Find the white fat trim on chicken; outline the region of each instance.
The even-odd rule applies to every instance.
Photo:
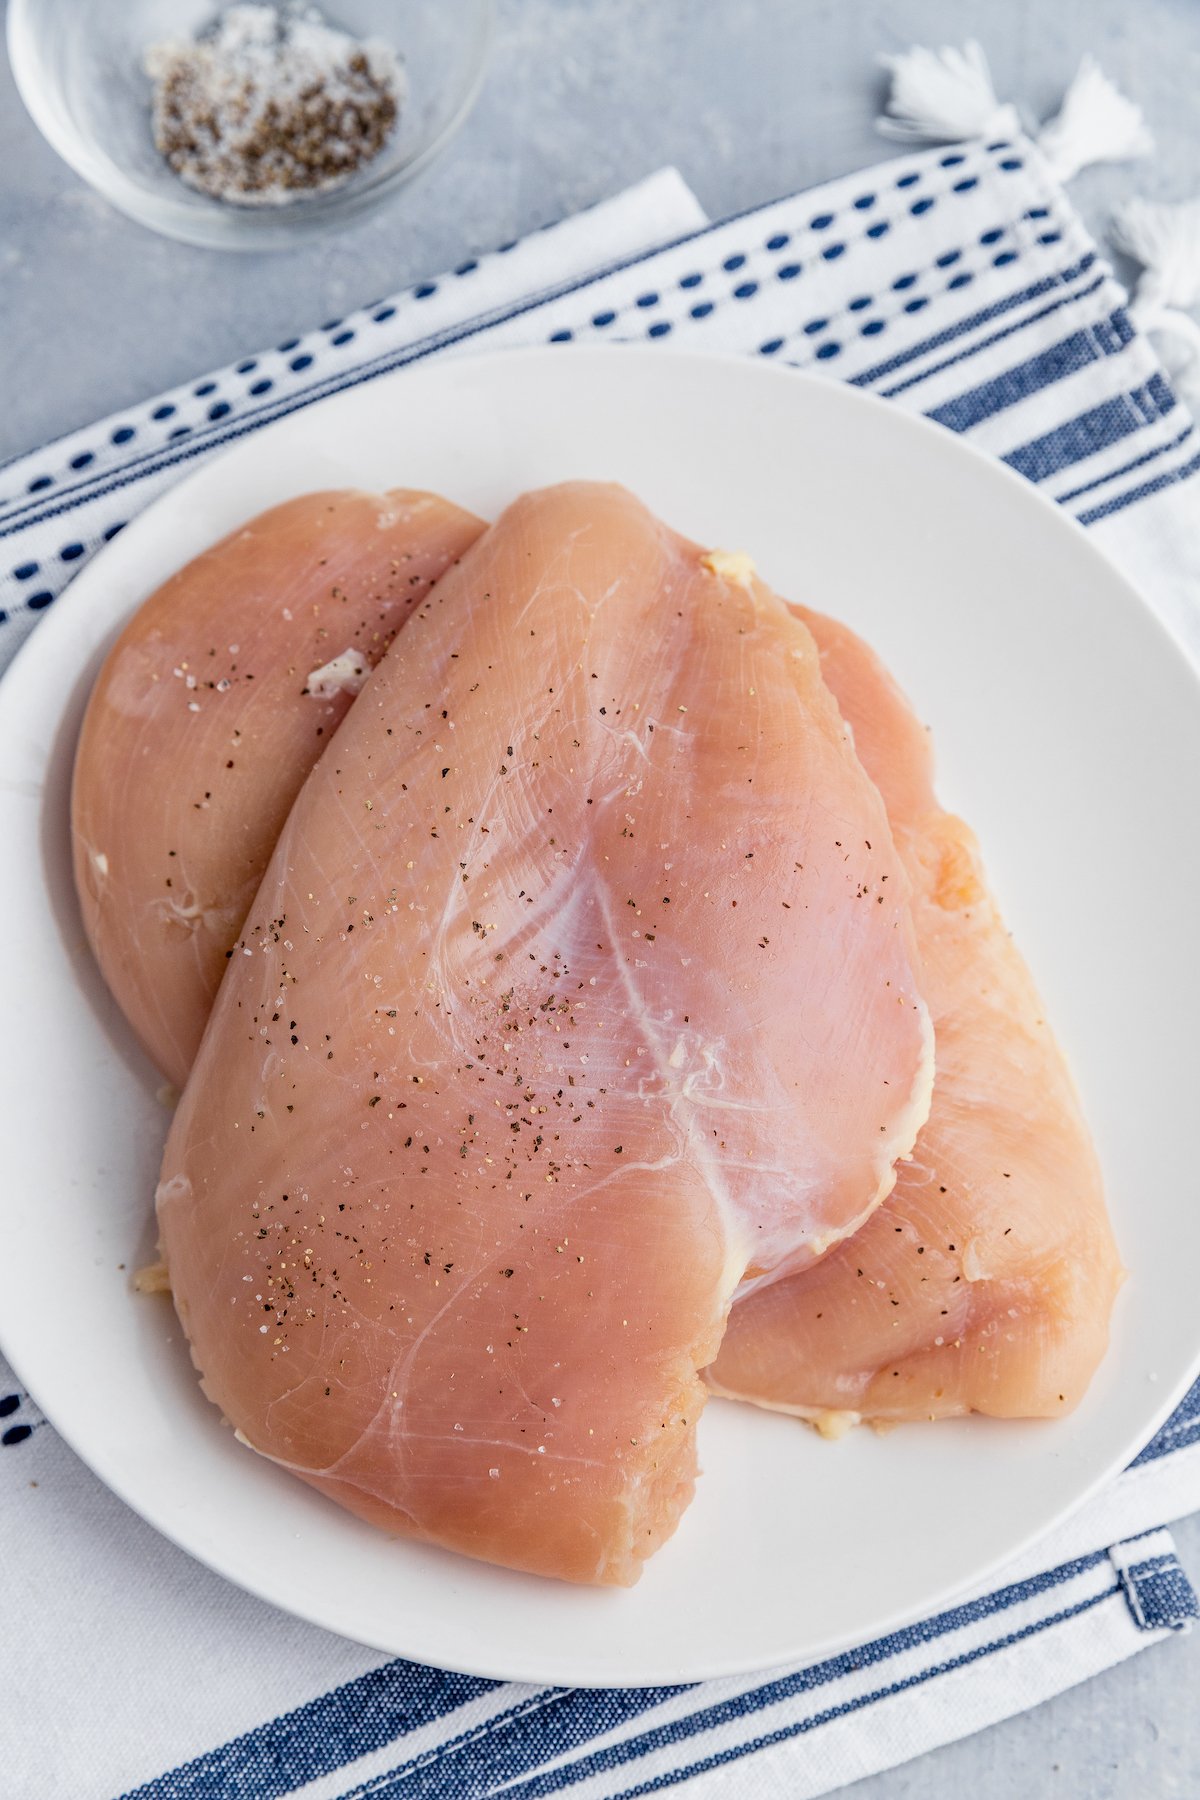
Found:
[[[342,692],[357,695],[365,682],[369,671],[365,658],[358,652],[348,647],[338,655],[309,674],[304,691],[310,698],[329,699]]]
[[[168,1269],[164,1262],[160,1261],[143,1267],[136,1271],[133,1277],[133,1285],[136,1291],[143,1294],[168,1293],[172,1290]]]
[[[728,551],[713,549],[701,556],[701,566],[725,581],[748,589],[756,573],[756,565],[752,557],[744,551]]]
[[[836,1441],[848,1435],[859,1425],[865,1423],[875,1428],[875,1421],[852,1409],[829,1409],[769,1400],[758,1394],[748,1395],[720,1383],[709,1369],[706,1378],[711,1392],[716,1396],[738,1401],[748,1401],[761,1410],[795,1418],[813,1427],[819,1436],[828,1441]]]

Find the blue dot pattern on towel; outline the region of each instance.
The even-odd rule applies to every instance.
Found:
[[[0,1391],[0,1448],[11,1449],[28,1442],[39,1427],[45,1422],[28,1395],[18,1390]]]
[[[1103,287],[1104,275],[1090,254],[1070,258],[1055,201],[1018,144],[997,141],[906,156],[864,182],[840,182],[818,198],[798,196],[576,283],[558,296],[515,305],[514,318],[546,319],[540,341],[566,345],[613,339],[710,344],[802,366],[835,365],[840,377],[903,395],[921,386],[913,344],[928,342],[927,364],[955,368],[989,337],[1000,342],[1022,322],[1001,312],[1019,292],[1033,316],[1050,315]],[[0,582],[0,612],[8,629],[46,609],[91,553],[139,509],[141,480],[155,481],[314,396],[447,341],[487,338],[472,321],[490,269],[511,268],[512,243],[489,257],[468,256],[447,277],[423,282],[251,356],[13,466],[1,506],[30,527],[34,556],[15,546]],[[1143,381],[1128,416],[1150,431],[1170,414],[1169,402]],[[1101,318],[1077,354],[1111,355]],[[1190,437],[1171,453],[1186,468]],[[0,633],[0,659],[13,637]]]

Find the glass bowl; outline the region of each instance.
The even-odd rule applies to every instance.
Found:
[[[492,35],[492,0],[331,0],[326,20],[358,37],[379,37],[391,45],[402,59],[407,87],[396,128],[384,149],[341,187],[278,206],[241,206],[209,197],[186,186],[156,151],[151,132],[151,84],[141,65],[146,46],[164,39],[192,36],[223,9],[217,0],[8,0],[7,33],[11,65],[21,97],[46,140],[70,166],[124,214],[163,234],[203,247],[254,250],[291,247],[301,238],[333,230],[374,209],[429,164],[463,123],[482,86]]]

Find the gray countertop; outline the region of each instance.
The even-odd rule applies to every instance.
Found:
[[[870,129],[882,92],[877,52],[976,36],[988,51],[999,96],[1018,100],[1035,118],[1052,110],[1085,49],[1143,106],[1159,143],[1156,157],[1140,165],[1089,170],[1073,186],[1075,200],[1097,233],[1117,199],[1136,191],[1168,199],[1200,194],[1197,106],[1200,89],[1200,5],[1191,0],[800,0],[500,0],[498,44],[490,79],[474,115],[442,161],[389,209],[338,238],[285,255],[226,257],[158,239],[114,213],[47,149],[19,104],[6,65],[0,74],[0,459],[92,420],[598,200],[668,161],[676,164],[714,217],[880,160],[886,148]],[[1010,1800],[1014,1794],[1077,1800],[1200,1795],[1200,1634],[1163,1644],[1020,1718],[855,1787],[856,1800]],[[1176,1528],[1182,1560],[1200,1586],[1200,1515]]]

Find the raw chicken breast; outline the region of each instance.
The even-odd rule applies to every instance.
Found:
[[[73,797],[75,870],[85,929],[109,986],[138,1037],[159,1067],[179,1086],[186,1079],[230,951],[296,793],[372,667],[414,605],[483,528],[479,520],[431,494],[397,491],[386,495],[333,491],[295,499],[252,520],[173,576],[137,612],[106,658],[89,705],[77,753]]]
[[[853,730],[861,761],[879,785],[910,882],[923,985],[936,1030],[937,1066],[932,1108],[912,1160],[901,1165],[893,1195],[855,1236],[814,1267],[737,1305],[709,1383],[717,1391],[812,1418],[833,1434],[860,1417],[881,1421],[932,1418],[974,1411],[1001,1416],[1056,1416],[1077,1404],[1106,1348],[1110,1310],[1122,1273],[1106,1213],[1097,1161],[1070,1077],[1027,969],[988,892],[974,836],[935,801],[928,735],[877,658],[853,633],[826,617],[801,611],[820,647],[823,672]]]
[[[163,1253],[205,1390],[249,1443],[370,1521],[483,1559],[586,1583],[628,1583],[676,1523],[692,1492],[701,1368],[715,1355],[731,1297],[747,1273],[800,1263],[853,1227],[888,1188],[929,1107],[932,1041],[914,990],[905,887],[879,797],[854,756],[806,627],[737,567],[726,579],[622,489],[578,483],[526,496],[432,590],[388,652],[293,807],[221,990],[167,1145],[157,1197]]]

